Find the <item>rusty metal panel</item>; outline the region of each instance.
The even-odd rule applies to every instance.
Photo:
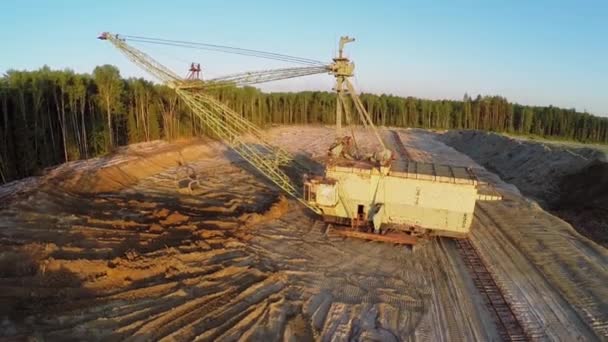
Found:
[[[378,234],[362,232],[353,230],[343,229],[333,229],[327,233],[334,234],[347,237],[356,238],[372,241],[375,241],[391,243],[409,245],[413,245],[417,243],[417,238],[413,236],[403,233],[394,232],[390,232],[385,234]]]

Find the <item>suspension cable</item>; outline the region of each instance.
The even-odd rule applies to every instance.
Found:
[[[325,65],[325,63],[317,60],[270,52],[220,45],[204,43],[200,43],[187,41],[173,40],[126,35],[117,35],[119,38],[135,42],[152,44],[173,46],[187,48],[211,51],[221,52],[254,57],[277,60],[287,62],[309,65]]]

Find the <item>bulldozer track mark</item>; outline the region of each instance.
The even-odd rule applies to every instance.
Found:
[[[193,167],[206,186],[194,195],[181,193],[176,189],[173,168],[146,177],[124,189],[93,195],[64,194],[54,188],[15,197],[2,211],[0,238],[3,249],[13,251],[41,250],[54,259],[43,258],[48,276],[37,274],[31,283],[12,276],[0,278],[0,286],[17,301],[24,301],[25,324],[14,323],[17,335],[25,337],[30,330],[47,339],[146,339],[253,340],[310,339],[441,341],[492,341],[503,339],[491,314],[494,309],[484,302],[484,294],[474,284],[472,272],[452,239],[434,239],[413,249],[371,242],[325,236],[322,222],[311,218],[295,200],[288,200],[288,208],[282,215],[251,224],[244,223],[263,216],[277,201],[278,193],[247,172],[240,172],[236,166],[223,164],[221,170],[208,167],[213,160],[208,160],[202,169],[194,162]],[[600,340],[606,324],[602,316],[602,302],[594,303],[602,292],[590,289],[598,286],[601,279],[580,279],[580,274],[603,271],[598,262],[604,257],[601,253],[586,260],[573,258],[555,266],[544,259],[568,256],[544,250],[563,243],[559,250],[567,254],[579,245],[571,239],[543,238],[543,224],[513,213],[520,208],[513,201],[482,206],[475,213],[475,225],[470,240],[523,329],[526,338],[542,340]],[[286,136],[297,141],[332,140],[327,128],[312,128]],[[566,291],[570,298],[561,295],[555,280],[577,276],[579,288]],[[436,158],[436,154],[418,154],[419,137],[402,141],[416,158]],[[591,314],[588,325],[569,304],[574,303]],[[53,274],[52,265],[74,272]],[[542,269],[554,272],[542,280]],[[530,257],[529,249],[544,249]],[[386,131],[387,142],[393,144],[390,131]],[[360,134],[362,144],[373,141]],[[315,141],[320,152],[326,145]],[[542,210],[529,211],[538,218]],[[170,223],[166,217],[178,212]],[[278,128],[294,133],[293,128]],[[511,331],[510,341],[517,335]],[[221,175],[224,170],[230,181]]]
[[[478,212],[485,218],[490,221],[493,226],[497,227],[520,253],[530,256],[529,261],[542,278],[546,280],[550,287],[563,296],[571,303],[576,315],[600,336],[608,336],[608,312],[602,301],[602,296],[608,295],[605,285],[605,277],[601,277],[601,268],[593,258],[589,259],[575,260],[568,256],[577,252],[571,242],[558,234],[548,233],[545,225],[540,224],[538,220],[556,220],[556,218],[545,213],[540,217],[530,218],[529,214],[513,218],[510,222],[506,222],[504,218],[510,217],[504,207],[499,205],[481,205]],[[525,229],[526,236],[522,235],[521,230],[511,230],[507,229],[511,223]],[[597,277],[589,277],[588,274],[597,274]]]

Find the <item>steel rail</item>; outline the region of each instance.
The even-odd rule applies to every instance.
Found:
[[[500,337],[505,341],[527,341],[531,340],[517,316],[514,310],[505,296],[481,257],[478,252],[469,239],[457,239],[456,245],[465,263],[469,270],[475,286],[484,298],[495,319]]]

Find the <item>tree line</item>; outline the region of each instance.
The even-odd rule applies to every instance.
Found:
[[[93,157],[107,153],[117,146],[159,139],[171,140],[196,136],[206,133],[172,89],[138,78],[123,79],[116,67],[109,65],[95,67],[92,74],[81,74],[68,70],[53,70],[47,67],[32,71],[9,70],[0,80],[0,183],[36,174],[44,168],[68,161]],[[503,97],[478,95],[474,98],[465,94],[462,100],[431,100],[387,95],[361,94],[361,100],[377,125],[442,129],[476,129],[574,140],[585,142],[608,143],[608,119],[557,107],[525,106],[511,103]],[[265,93],[253,87],[228,87],[212,91],[213,95],[246,118],[261,126],[272,124],[335,124],[336,99],[334,92],[306,91],[294,93]]]

